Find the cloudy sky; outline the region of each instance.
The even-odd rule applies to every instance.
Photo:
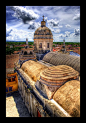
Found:
[[[66,42],[80,42],[80,6],[6,6],[6,40],[13,41],[26,41],[26,38],[28,38],[28,41],[33,41],[34,35],[35,30],[39,27],[41,26],[41,22],[43,18],[42,16],[44,15],[45,16],[44,19],[46,22],[46,26],[51,29],[51,30],[53,34],[53,41],[59,42],[63,41],[64,37]]]

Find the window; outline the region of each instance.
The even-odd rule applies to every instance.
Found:
[[[9,91],[12,91],[12,87],[9,87]]]
[[[8,88],[6,86],[6,92],[8,92]]]
[[[15,81],[15,78],[17,77],[13,76],[12,79],[12,81]]]
[[[24,55],[27,55],[27,52],[25,50]]]
[[[47,43],[47,48],[49,48],[49,43]]]
[[[11,82],[11,78],[9,78],[8,81]]]
[[[33,54],[31,50],[29,54],[32,55]]]
[[[11,82],[16,81],[16,76],[10,76],[12,77],[8,77],[8,82]]]
[[[42,48],[42,43],[40,43],[39,46],[39,48]]]

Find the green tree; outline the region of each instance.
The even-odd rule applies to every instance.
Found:
[[[55,45],[52,46],[55,47]]]

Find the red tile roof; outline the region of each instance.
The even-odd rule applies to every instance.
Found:
[[[13,54],[9,55],[6,55],[6,68],[14,68],[14,63],[18,61],[19,57],[19,54]]]

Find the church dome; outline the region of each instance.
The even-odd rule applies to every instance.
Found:
[[[40,35],[41,33],[41,35],[45,34],[46,35],[52,35],[52,34],[51,30],[47,27],[46,26],[44,27],[40,27],[35,31],[34,35],[37,35],[35,34]]]
[[[40,82],[48,86],[54,87],[58,87],[58,88],[63,84],[68,81],[72,79],[77,79],[79,74],[78,72],[71,67],[66,65],[58,65],[60,66],[56,66],[50,67],[41,72],[40,77]]]
[[[72,81],[69,81],[60,87],[55,93],[53,97],[53,98],[58,104],[62,106],[62,108],[66,111],[73,117],[80,117],[80,81],[74,80],[70,80]]]
[[[34,34],[34,38],[39,38],[37,39],[41,38],[53,38],[52,35],[53,37],[51,30],[47,27],[46,26],[46,22],[44,20],[44,15],[43,17],[43,21],[41,21],[41,26],[37,29],[36,30]],[[42,35],[41,37],[39,36]],[[44,36],[44,35],[45,35],[46,36]],[[49,36],[48,37],[48,35],[49,35]],[[50,35],[51,35],[51,36],[50,37]],[[42,36],[43,36],[43,37],[42,37]]]

